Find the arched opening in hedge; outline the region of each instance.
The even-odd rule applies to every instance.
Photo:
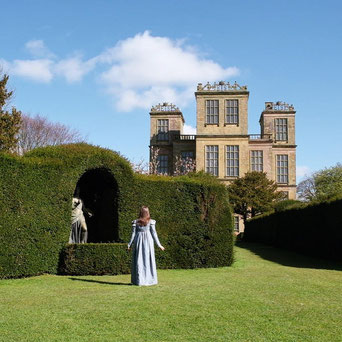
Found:
[[[74,196],[82,199],[85,208],[91,212],[92,216],[85,215],[88,231],[88,242],[96,243],[97,242],[115,242],[119,241],[118,224],[118,185],[112,173],[107,168],[96,168],[88,170],[82,175],[77,183]]]

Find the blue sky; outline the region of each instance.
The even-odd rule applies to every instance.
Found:
[[[249,109],[249,133],[259,133],[259,117],[266,101],[284,101],[294,105],[297,112],[296,127],[298,181],[303,175],[341,162],[342,112],[341,107],[342,1],[304,1],[270,1],[205,1],[201,0],[173,1],[111,1],[107,0],[87,1],[1,1],[0,65],[10,76],[10,87],[16,92],[12,104],[22,111],[33,115],[39,114],[78,129],[91,143],[116,150],[132,160],[148,159],[149,129],[149,108],[158,102],[171,101],[182,109],[190,133],[196,126],[194,92],[198,82],[227,80],[248,86],[250,92]]]

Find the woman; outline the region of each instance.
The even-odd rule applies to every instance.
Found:
[[[149,207],[143,206],[140,210],[139,219],[132,221],[132,234],[131,239],[128,245],[128,251],[133,243],[132,267],[131,270],[131,280],[133,284],[141,286],[144,285],[146,286],[158,284],[154,248],[154,241],[160,249],[162,250],[166,249],[160,244],[155,228],[156,221],[150,218]]]

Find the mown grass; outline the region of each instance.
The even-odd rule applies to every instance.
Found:
[[[292,341],[342,341],[342,273],[337,265],[254,244],[247,244],[236,248],[236,261],[232,267],[213,269],[181,270],[158,270],[159,285],[152,287],[129,286],[130,275],[99,277],[95,276],[79,277],[45,275],[31,278],[0,281],[0,341],[64,342],[146,341],[150,342],[209,341]]]

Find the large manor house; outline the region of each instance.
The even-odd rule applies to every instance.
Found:
[[[184,118],[179,108],[172,104],[164,103],[152,107],[150,113],[150,160],[153,159],[153,153],[157,150],[157,172],[164,174],[174,174],[175,168],[175,161],[181,159],[185,160],[194,159],[197,171],[203,170],[216,176],[226,184],[250,171],[261,171],[266,172],[268,177],[276,182],[279,190],[289,199],[296,199],[296,155],[295,132],[295,111],[293,106],[282,102],[265,102],[265,106],[260,116],[260,134],[248,134],[248,106],[249,92],[246,86],[240,86],[236,83],[219,82],[211,84],[198,84],[195,94],[197,106],[197,135],[183,135]]]

